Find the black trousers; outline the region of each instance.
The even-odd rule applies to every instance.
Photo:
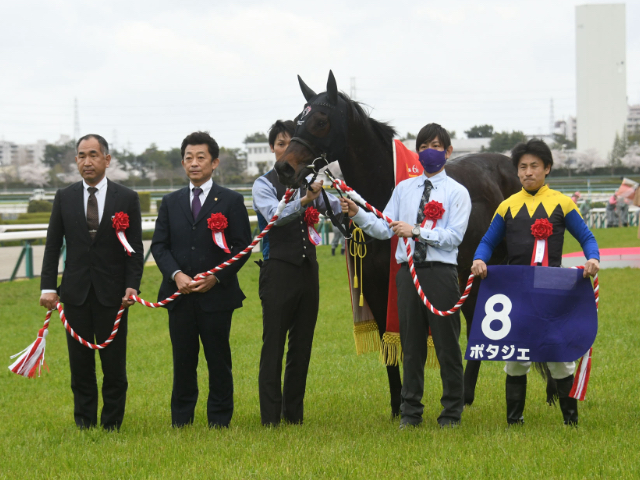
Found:
[[[401,415],[403,423],[417,424],[421,423],[424,406],[421,402],[424,390],[424,368],[427,356],[427,339],[430,327],[439,363],[443,390],[441,400],[443,409],[438,419],[440,426],[459,422],[464,407],[463,396],[463,369],[461,352],[459,344],[460,326],[459,312],[451,316],[440,317],[427,310],[415,289],[408,266],[403,265],[396,276],[401,345],[403,352],[403,377]],[[440,310],[450,309],[459,299],[459,291],[456,266],[452,265],[435,263],[431,266],[415,268],[422,289],[434,307]]]
[[[198,397],[197,368],[201,340],[207,364],[209,375],[209,394],[207,404],[207,414],[209,425],[213,427],[225,427],[229,425],[234,410],[233,395],[232,361],[229,339],[233,311],[208,312],[201,309],[196,292],[183,296],[173,309],[169,311],[169,328],[173,354],[173,388],[171,400],[172,425],[178,427],[193,423],[195,407]]]
[[[263,265],[260,272],[259,291],[263,312],[263,345],[261,354],[259,376],[259,391],[261,420],[264,425],[278,424],[282,418],[291,423],[303,423],[303,403],[306,386],[306,381],[319,305],[318,261],[308,259],[300,266],[276,259],[268,259]],[[284,378],[284,386],[282,386],[282,361],[288,331],[289,340]]]
[[[119,429],[123,421],[128,384],[126,372],[126,345],[128,310],[124,311],[117,334],[113,342],[104,349],[99,350],[103,374],[103,383],[102,388],[103,406],[100,423],[105,429]],[[74,397],[74,422],[81,427],[89,427],[97,425],[98,393],[94,350],[84,347],[67,332],[67,338],[71,375],[71,387]],[[101,344],[110,336],[119,307],[104,306],[99,302],[92,286],[83,305],[64,305],[65,314],[70,325],[76,333],[89,342]]]

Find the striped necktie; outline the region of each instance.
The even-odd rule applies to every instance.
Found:
[[[99,225],[99,218],[97,198],[96,199],[95,193],[99,190],[94,187],[88,187],[89,196],[87,206],[87,224],[90,236],[92,240],[94,239],[98,229]]]

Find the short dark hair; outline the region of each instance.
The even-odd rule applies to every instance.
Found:
[[[87,134],[82,137],[77,141],[76,146],[76,154],[80,143],[85,140],[92,138],[96,139],[99,142],[101,151],[103,155],[109,155],[109,146],[106,140],[101,136],[97,134]]]
[[[295,126],[294,122],[291,120],[282,121],[284,120],[278,120],[269,128],[269,134],[268,141],[270,146],[274,147],[277,136],[282,133],[288,134],[291,138],[294,136]]]
[[[423,127],[418,134],[416,138],[416,151],[419,151],[421,145],[426,143],[428,144],[437,137],[446,151],[451,145],[451,140],[447,130],[440,125],[435,123],[430,123]]]
[[[549,146],[542,140],[534,138],[525,143],[519,143],[512,149],[511,154],[512,162],[517,170],[519,162],[523,155],[528,154],[535,156],[543,162],[545,168],[553,165],[553,157]]]
[[[186,147],[189,145],[198,145],[205,144],[208,146],[208,150],[213,160],[219,157],[219,147],[216,141],[210,136],[209,132],[198,131],[190,134],[183,140],[181,147],[181,155],[184,159]]]

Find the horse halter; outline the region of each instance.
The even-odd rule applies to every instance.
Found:
[[[323,152],[318,151],[315,147],[305,140],[300,137],[295,136],[291,138],[291,142],[295,142],[299,143],[305,147],[316,157],[307,167],[313,171],[313,176],[310,182],[306,182],[309,186],[315,181],[319,173],[319,170],[328,165],[331,162],[327,160],[327,154]],[[319,160],[325,163],[322,165],[318,165],[317,163]]]

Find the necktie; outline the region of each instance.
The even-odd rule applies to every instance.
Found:
[[[417,217],[417,222],[420,226],[425,218],[424,211],[425,205],[428,203],[432,186],[431,182],[429,180],[425,180],[424,191],[421,200]],[[421,241],[415,243],[414,259],[414,263],[420,263],[426,260],[427,247],[426,243]]]
[[[194,187],[196,188],[193,188],[193,195],[194,195],[192,203],[192,211],[194,220],[196,220],[201,209],[201,203],[199,195],[204,191],[200,188],[198,187]]]
[[[97,232],[99,225],[99,219],[98,206],[97,199],[95,195],[98,189],[94,187],[88,187],[89,196],[87,206],[87,224],[91,238],[93,241]]]

